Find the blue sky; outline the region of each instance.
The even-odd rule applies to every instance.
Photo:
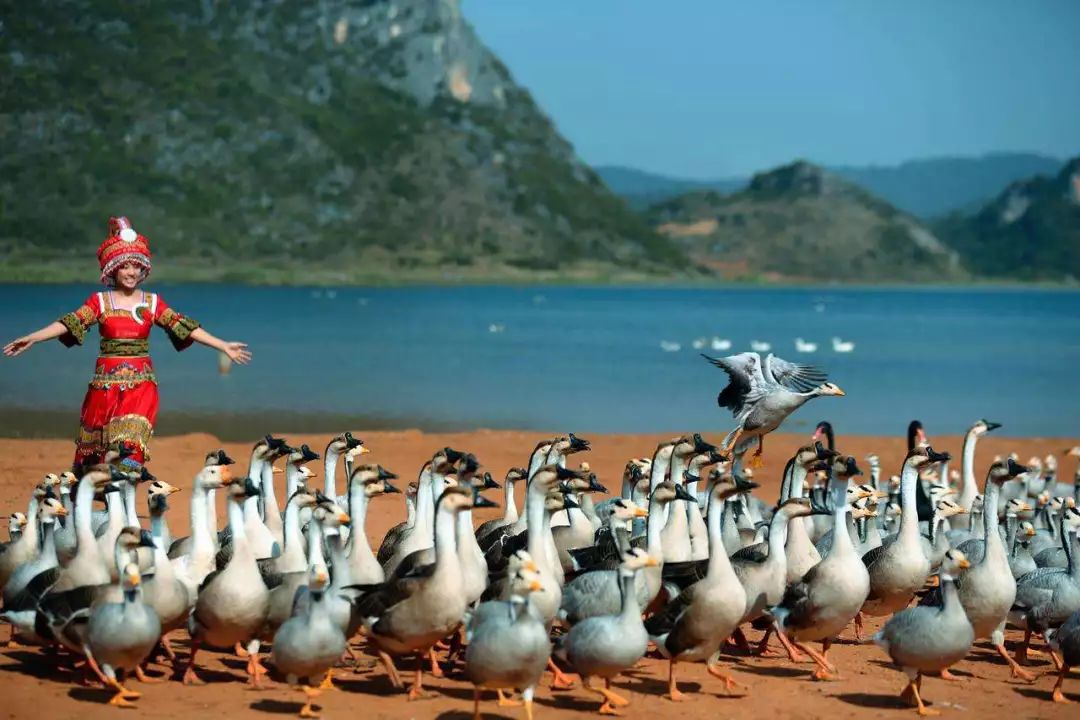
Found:
[[[485,43],[497,53],[589,164],[623,164],[678,176],[719,177],[747,174],[801,157],[826,164],[892,164],[915,158],[1019,150],[1066,157],[1080,153],[1080,0],[746,0],[462,0],[463,12]]]

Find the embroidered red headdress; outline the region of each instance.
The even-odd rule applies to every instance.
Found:
[[[129,262],[141,267],[144,271],[144,278],[149,275],[151,268],[151,254],[147,238],[135,231],[127,217],[120,216],[108,218],[109,237],[102,242],[98,249],[97,254],[101,269],[101,282],[108,283],[116,269]]]

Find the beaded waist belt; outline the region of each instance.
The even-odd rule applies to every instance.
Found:
[[[149,339],[104,339],[103,337],[100,341],[99,355],[102,357],[125,357],[144,356],[149,354]]]

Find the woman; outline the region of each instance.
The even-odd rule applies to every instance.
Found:
[[[129,451],[128,462],[142,464],[149,460],[147,446],[155,425],[158,408],[158,390],[149,351],[149,335],[152,324],[162,327],[178,352],[197,342],[224,352],[235,363],[246,364],[252,356],[243,342],[224,342],[200,327],[198,322],[173,310],[156,294],[138,288],[151,271],[151,255],[147,239],[134,231],[127,217],[112,217],[109,221],[109,236],[98,249],[102,283],[111,287],[107,291],[94,293],[76,310],[35,332],[12,341],[4,347],[4,355],[17,356],[39,342],[57,338],[66,346],[82,345],[88,328],[97,323],[100,330],[100,354],[82,406],[80,431],[76,442],[75,467],[101,462],[106,450],[124,447]]]

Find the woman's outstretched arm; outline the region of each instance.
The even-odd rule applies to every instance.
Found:
[[[67,327],[59,321],[54,321],[48,325],[32,333],[13,340],[3,347],[3,351],[4,355],[12,357],[16,356],[27,350],[34,344],[56,338],[67,332]]]
[[[252,356],[245,343],[233,341],[224,341],[211,334],[201,327],[191,331],[190,338],[194,341],[225,353],[231,360],[239,364],[246,364],[250,361]]]

